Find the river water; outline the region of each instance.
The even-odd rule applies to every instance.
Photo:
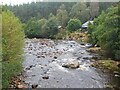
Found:
[[[101,77],[102,75],[93,67],[90,65],[95,61],[90,59],[95,55],[86,51],[87,48],[83,45],[80,44],[75,41],[71,41],[63,40],[54,41],[49,39],[27,39],[26,42],[25,49],[24,47],[25,55],[25,60],[23,63],[24,71],[25,71],[24,75],[27,77],[24,80],[26,84],[28,84],[29,87],[31,87],[35,84],[37,88],[101,88],[105,87],[106,80],[104,79],[106,78]],[[68,60],[72,60],[71,59],[77,60],[79,63],[79,68],[73,68],[75,69],[62,67],[62,65],[68,61]]]

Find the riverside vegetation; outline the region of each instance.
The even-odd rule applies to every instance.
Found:
[[[96,66],[101,68],[101,67],[105,69],[109,69],[110,71],[114,72],[116,71],[120,73],[120,60],[119,62],[120,58],[120,31],[119,27],[120,29],[119,21],[120,17],[119,15],[120,13],[119,8],[120,4],[115,5],[117,6],[113,6],[105,11],[104,13],[104,11],[98,16],[99,17],[94,20],[94,25],[89,24],[88,30],[89,42],[93,44],[94,45],[96,44],[101,47],[102,50],[104,50],[104,55],[110,59],[111,60],[101,60],[94,64],[93,66],[95,66],[96,68]]]
[[[24,45],[24,33],[22,27],[22,25],[20,21],[13,13],[8,10],[7,11],[4,7],[1,14],[2,14],[2,62],[1,60],[2,64],[2,86],[3,88],[7,88],[9,85],[11,77],[16,75],[20,73],[22,70],[22,62],[23,58],[22,57],[23,51],[22,49]]]

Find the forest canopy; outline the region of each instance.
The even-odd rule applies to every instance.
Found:
[[[38,19],[42,19],[43,18],[48,19],[48,17],[50,14],[51,13],[56,16],[59,16],[58,13],[60,14],[65,13],[68,19],[73,18],[77,18],[81,20],[82,22],[83,23],[89,19],[89,18],[93,18],[99,14],[100,14],[102,10],[105,10],[113,4],[115,2],[96,2],[98,3],[92,2],[77,2],[79,3],[75,2],[35,2],[37,3],[34,2],[26,4],[11,6],[7,6],[7,8],[11,11],[17,16],[19,17],[21,21],[25,23],[32,17],[34,17]]]

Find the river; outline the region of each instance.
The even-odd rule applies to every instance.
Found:
[[[25,52],[25,61],[23,62],[24,72],[24,77],[25,75],[24,82],[29,85],[27,86],[30,88],[34,86],[35,86],[38,88],[104,88],[107,81],[106,82],[106,78],[102,77],[101,73],[95,68],[90,65],[95,61],[91,59],[91,58],[96,55],[90,53],[86,51],[87,47],[85,47],[85,45],[80,44],[75,41],[59,40],[55,41],[48,39],[27,39],[26,42],[24,50]],[[63,64],[67,63],[70,60],[75,60],[79,63],[79,67],[75,68],[69,68],[63,67]]]

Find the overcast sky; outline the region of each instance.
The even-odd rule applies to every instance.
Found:
[[[13,5],[26,3],[31,2],[35,1],[33,2],[39,1],[43,1],[41,0],[0,0],[2,2],[0,3],[11,5],[9,4]]]
[[[29,2],[30,3],[30,2],[33,2],[33,1],[36,2],[36,1],[45,1],[46,2],[46,1],[55,1],[56,2],[57,1],[57,2],[63,2],[64,1],[64,2],[71,2],[71,1],[82,1],[82,0],[0,0],[0,4],[4,3],[3,4],[8,4],[9,5],[11,4],[11,5],[16,5],[16,4],[23,4],[23,3],[28,3]],[[102,2],[116,2],[117,1],[117,2],[120,1],[120,0],[91,0],[91,1],[96,2],[96,1],[102,1]],[[83,0],[83,1],[87,1],[87,0]],[[90,1],[88,0],[88,1]]]

